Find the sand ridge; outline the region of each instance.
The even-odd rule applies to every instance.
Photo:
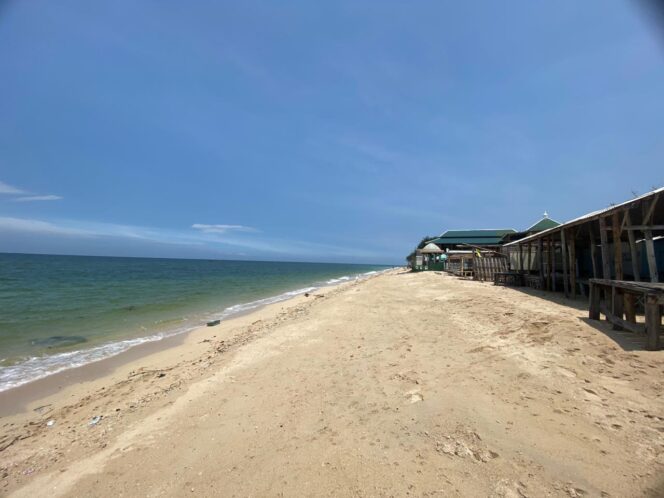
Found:
[[[112,379],[102,379],[93,391],[72,393],[51,411],[3,419],[0,445],[19,435],[0,455],[2,493],[14,495],[95,496],[407,496],[655,496],[660,491],[664,458],[663,352],[645,352],[635,337],[610,331],[610,326],[587,321],[584,302],[551,299],[551,294],[505,288],[434,273],[389,272],[360,283],[351,283],[284,304],[193,334],[188,342],[168,354],[129,365]],[[105,416],[97,426],[87,427],[88,418],[97,412]],[[55,427],[44,426],[50,417],[57,420]]]

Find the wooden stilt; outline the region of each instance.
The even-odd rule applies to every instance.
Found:
[[[627,230],[630,250],[630,256],[632,269],[634,280],[638,282],[641,281],[640,275],[640,271],[641,267],[635,240],[635,235],[633,230]],[[631,225],[630,213],[628,209],[625,214],[626,220],[626,225],[629,226]]]
[[[589,301],[590,301],[589,308],[589,318],[595,320],[600,320],[600,295],[601,291],[596,284],[590,283],[590,288],[589,292],[590,296]]]
[[[543,271],[544,272],[543,268],[544,264],[543,255],[543,239],[539,238],[538,241],[537,251],[538,263],[538,271],[540,279],[540,283],[541,281],[543,284],[544,275]]]
[[[656,296],[647,296],[645,306],[645,315],[647,339],[647,350],[660,350],[660,342],[659,335],[660,331],[662,314],[660,305]]]
[[[598,275],[596,259],[596,246],[593,232],[592,223],[591,221],[588,226],[590,241],[591,254],[592,264],[593,278],[598,278]]]
[[[600,233],[601,249],[602,260],[603,276],[604,279],[611,279],[610,271],[609,254],[608,241],[607,234],[606,223],[604,218],[600,217],[599,220]]]
[[[557,244],[554,239],[553,241],[552,239],[552,261],[551,265],[552,283],[552,290],[554,293],[557,289],[556,280],[556,264],[557,254],[556,256],[557,248]]]
[[[577,274],[577,265],[575,247],[575,237],[573,236],[569,242],[569,249],[570,273],[570,285],[572,298],[576,298],[576,292],[577,284],[576,280]]]
[[[644,230],[645,243],[646,251],[647,258],[651,282],[659,282],[658,268],[657,268],[652,231],[650,230]]]
[[[618,211],[612,214],[612,228],[614,255],[614,280],[623,280],[622,257],[621,226]],[[613,311],[613,315],[623,320],[624,302],[624,296],[622,292],[616,291],[614,295]],[[613,328],[615,330],[622,330],[621,326],[614,323]]]
[[[624,298],[624,306],[625,320],[630,321],[628,322],[636,323],[636,312],[635,299],[635,295],[631,293],[625,293]]]
[[[563,271],[563,286],[565,298],[569,296],[569,292],[568,277],[569,272],[567,254],[566,232],[565,228],[560,230],[561,238],[561,251]]]

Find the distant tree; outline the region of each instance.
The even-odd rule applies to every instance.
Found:
[[[438,236],[427,236],[423,237],[417,247],[417,249],[421,249],[427,245],[428,241],[429,241],[436,238]]]

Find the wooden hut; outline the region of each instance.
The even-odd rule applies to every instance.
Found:
[[[598,318],[600,310],[616,327],[648,332],[648,349],[659,349],[662,308],[664,304],[664,286],[661,282],[664,274],[664,198],[664,187],[630,200],[583,216],[504,245],[507,251],[516,251],[517,257],[513,269],[523,273],[526,283],[533,287],[564,292],[566,296],[576,297],[577,292],[590,297],[590,318]],[[637,324],[635,312],[642,304],[646,320],[645,325]]]

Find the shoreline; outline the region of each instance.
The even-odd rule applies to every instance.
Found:
[[[61,369],[0,390],[0,417],[17,412],[13,409],[7,409],[4,400],[15,397],[6,393],[17,392],[16,399],[31,399],[35,396],[27,393],[33,390],[48,395],[61,388],[60,383],[68,384],[92,379],[96,376],[93,370],[108,371],[131,360],[169,348],[182,343],[189,334],[201,328],[207,328],[206,321],[212,318],[212,313],[208,313],[209,316],[198,325],[192,325],[183,330],[156,332],[146,336],[139,336],[115,342],[107,342],[84,349],[70,352],[84,356],[99,348],[111,348],[128,342],[139,341],[118,352],[110,352],[108,355],[96,358],[76,366],[66,366]],[[307,286],[247,302],[234,304],[220,311],[215,319],[219,319],[223,322],[246,315],[270,305],[286,302],[301,295],[352,281],[359,281],[391,270],[387,269],[335,277],[323,282],[313,282]],[[43,357],[46,360],[69,352],[63,352]],[[39,382],[35,390],[27,387]],[[18,363],[12,367],[20,367],[23,363]]]
[[[62,392],[71,391],[76,385],[94,385],[111,379],[115,373],[153,357],[187,344],[191,339],[210,335],[222,325],[233,326],[241,319],[257,314],[269,308],[268,314],[282,304],[287,309],[299,303],[306,293],[317,293],[338,288],[348,284],[360,282],[394,270],[392,269],[340,277],[333,283],[307,287],[286,292],[247,303],[239,303],[222,311],[220,324],[210,327],[205,324],[155,340],[140,343],[118,353],[81,365],[65,369],[4,390],[0,392],[0,421],[4,418],[29,413],[45,400],[57,400]],[[224,317],[223,313],[239,306],[240,310]],[[246,306],[250,308],[241,309]]]

